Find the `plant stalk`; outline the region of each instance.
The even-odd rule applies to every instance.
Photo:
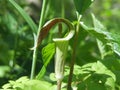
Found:
[[[77,48],[78,42],[78,37],[80,26],[80,22],[79,24],[81,17],[79,14],[78,18],[78,22],[76,26],[76,31],[75,35],[74,40],[75,41],[73,45],[73,52],[70,65],[70,71],[69,75],[68,80],[67,90],[72,90],[71,86],[73,74],[74,66],[75,61],[76,57],[75,59],[76,55]]]
[[[37,38],[33,37],[35,38],[34,45],[36,47],[37,45],[39,33],[41,29],[43,24],[43,19],[45,18],[43,18],[45,11],[46,0],[43,0],[43,3],[41,12],[39,25],[37,33]],[[34,77],[36,65],[37,55],[37,49],[38,48],[34,48],[33,55],[33,57],[32,66],[30,79],[33,79]]]
[[[62,81],[61,80],[57,80],[57,90],[61,90],[61,85]]]

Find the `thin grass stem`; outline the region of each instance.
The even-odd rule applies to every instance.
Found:
[[[35,47],[37,44],[39,33],[42,27],[44,18],[43,18],[45,11],[46,0],[43,0],[42,8],[40,16],[40,20],[38,29],[37,34],[37,38],[35,38],[34,45]],[[33,57],[32,66],[30,79],[33,79],[34,77],[36,65],[37,55],[37,48],[35,48],[33,52]]]

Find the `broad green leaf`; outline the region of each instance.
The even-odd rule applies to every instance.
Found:
[[[37,76],[37,79],[39,79],[44,76],[45,72],[46,72],[46,68],[49,63],[53,57],[55,52],[55,44],[53,43],[51,43],[49,44],[42,49],[42,56],[44,64],[42,68]]]
[[[101,55],[101,59],[104,59],[104,57],[106,54],[105,46],[98,38],[97,40],[97,44]]]
[[[50,88],[54,86],[50,83],[46,81],[34,80],[29,80],[29,79],[25,77],[22,77],[17,80],[15,81],[8,81],[10,82],[2,86],[3,89],[0,90],[52,90],[54,89]]]
[[[105,40],[102,40],[103,43],[107,45],[111,46],[111,48],[116,54],[120,56],[120,40],[119,42],[120,37],[119,36],[120,34],[116,35],[112,33],[106,31],[105,27],[100,23],[101,22],[97,20],[94,15],[92,15],[94,27],[94,29],[96,32],[100,32],[100,33],[104,34],[105,37],[101,37]],[[106,43],[103,42],[106,40]],[[98,38],[98,37],[97,36],[97,38]]]
[[[116,43],[115,44],[114,42],[112,47],[114,48],[112,48],[116,54],[120,56],[120,44]]]
[[[110,34],[108,32],[100,30],[97,30],[97,28],[92,28],[88,27],[82,22],[80,22],[80,23],[84,30],[86,30],[86,31],[94,36],[96,36],[94,37],[100,40],[104,43],[107,43],[107,36],[105,35]]]
[[[25,86],[24,90],[49,90],[49,87],[50,89],[52,85],[48,82],[44,81],[34,80],[29,80],[28,82],[24,83],[26,87]]]
[[[110,45],[115,53],[120,56],[120,33],[115,34],[117,33],[112,33],[110,34],[113,39],[112,43],[114,44],[110,44]]]
[[[49,76],[50,80],[54,81],[58,81],[57,80],[55,77],[55,73],[51,73]]]
[[[94,0],[74,0],[75,6],[77,11],[81,14],[84,12],[85,12],[85,11],[91,4]]]
[[[50,61],[50,58],[51,60],[55,52],[55,44],[54,43],[50,43],[42,49],[42,56],[45,67]]]
[[[9,1],[17,10],[22,16],[26,21],[31,28],[33,32],[33,33],[37,33],[37,26],[36,25],[30,17],[18,4],[13,0],[9,0]]]
[[[99,61],[96,61],[98,62],[92,65],[92,70],[96,71],[95,72],[95,73],[100,74],[104,74],[108,75],[112,77],[115,82],[116,80],[116,76],[113,74],[115,73],[113,73],[109,70],[107,68],[104,64]]]
[[[89,83],[87,88],[90,90],[106,90],[104,85],[100,84],[101,83],[92,82],[90,83]]]
[[[26,76],[24,76],[22,77],[15,81],[18,82],[25,82],[29,80]]]
[[[109,90],[115,90],[115,82],[113,78],[109,77],[108,79],[107,77],[105,84]]]
[[[8,84],[5,84],[2,86],[3,90],[5,90],[11,88],[11,84],[10,83],[6,83]]]
[[[80,67],[81,66],[76,66],[75,64],[73,76],[74,77],[73,79],[74,81],[72,82],[82,81],[76,85],[78,88],[78,90],[81,89],[81,90],[85,90],[85,88],[87,88],[91,90],[98,90],[96,89],[101,90],[107,90],[105,89],[112,90],[116,90],[114,89],[115,87],[116,77],[114,73],[107,68],[102,62],[98,61],[99,62],[89,63],[84,65]],[[68,70],[69,70],[69,68],[65,68]]]
[[[110,33],[106,31],[104,30],[106,30],[104,26],[96,19],[94,15],[92,15],[93,19],[94,26],[95,30],[94,28],[95,31],[103,33],[105,36],[103,39],[106,40],[106,44],[110,46],[111,46],[111,48],[116,54],[120,56],[120,40],[119,42],[120,36],[119,38],[120,33],[119,35],[112,34],[114,33]],[[103,41],[102,40],[102,42],[103,42]]]
[[[18,83],[16,82],[14,86],[13,84],[13,88],[19,90],[24,90],[24,86],[25,88],[24,84],[20,83]]]
[[[43,65],[40,71],[36,77],[36,79],[40,79],[45,75],[46,71],[46,67]]]
[[[105,27],[101,24],[101,22],[97,20],[93,14],[92,15],[94,27],[92,28],[87,27],[83,22],[80,22],[81,26],[89,33],[93,35],[96,39],[100,40],[102,44],[102,45],[101,47],[99,42],[99,46],[98,46],[100,50],[100,52],[102,56],[102,57],[108,54],[110,54],[110,50],[114,51],[116,54],[120,56],[120,43],[119,39],[120,39],[119,35],[120,34],[116,35],[107,31]],[[107,51],[103,49],[105,49],[108,48],[110,49]]]

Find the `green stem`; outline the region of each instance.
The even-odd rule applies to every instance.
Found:
[[[43,4],[41,12],[40,20],[39,24],[38,33],[36,34],[40,34],[39,33],[42,27],[43,23],[44,17],[43,17],[45,13],[46,1],[47,0],[43,0]],[[38,36],[38,35],[37,35],[37,36]]]
[[[74,66],[76,54],[78,42],[78,37],[80,26],[80,22],[79,24],[81,17],[79,14],[78,18],[78,22],[76,26],[76,31],[74,41],[75,41],[73,47],[73,52],[70,66],[70,71],[69,75],[68,82],[67,90],[72,90],[71,86],[73,74]]]
[[[35,47],[37,44],[37,42],[40,30],[41,30],[43,24],[43,20],[44,18],[43,17],[45,12],[45,8],[46,0],[43,0],[42,10],[41,13],[39,25],[37,34],[37,38],[35,38],[34,45]],[[32,65],[31,74],[30,78],[33,79],[34,77],[36,64],[37,56],[37,48],[35,48],[33,52],[33,60]]]

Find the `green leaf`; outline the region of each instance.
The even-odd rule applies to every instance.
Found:
[[[2,78],[7,74],[5,73],[10,71],[10,67],[6,66],[0,66],[0,78]]]
[[[113,78],[110,77],[106,79],[105,85],[107,86],[108,90],[115,90],[115,82]]]
[[[54,86],[50,83],[45,81],[35,80],[30,80],[26,77],[22,77],[17,80],[15,81],[8,81],[10,82],[2,86],[3,89],[1,90],[52,90],[54,89],[50,88]]]
[[[17,10],[22,16],[26,21],[31,28],[34,33],[37,33],[37,26],[36,25],[30,17],[18,4],[13,0],[9,0],[9,1]]]
[[[106,55],[110,54],[110,50],[114,51],[116,54],[120,56],[120,40],[119,42],[120,38],[120,34],[117,35],[113,33],[108,32],[105,27],[101,24],[101,22],[97,20],[93,14],[92,13],[93,25],[94,23],[94,28],[90,28],[86,26],[83,22],[80,22],[81,26],[89,33],[93,35],[96,39],[100,40],[102,45],[101,46],[99,42],[98,44],[99,44],[98,46],[102,57],[104,57]],[[109,51],[104,50],[106,49],[109,48]]]
[[[92,15],[93,19],[93,21],[95,29],[94,30],[98,32],[100,32],[105,36],[101,38],[104,38],[100,40],[105,44],[110,46],[113,51],[118,55],[120,56],[120,41],[118,41],[120,38],[120,37],[117,37],[120,35],[116,35],[112,33],[106,31],[105,27],[96,19],[94,15]],[[98,38],[98,37],[97,36],[97,38]],[[106,43],[104,43],[104,42],[105,42]]]
[[[5,90],[11,88],[11,84],[9,83],[6,84],[2,86],[3,90]]]
[[[49,63],[53,57],[53,56],[55,52],[55,44],[53,43],[51,43],[49,44],[42,49],[42,56],[44,64],[42,68],[37,76],[37,79],[39,79],[43,77],[46,71],[46,68]]]
[[[116,76],[113,74],[115,73],[113,73],[109,70],[107,68],[104,64],[99,61],[96,61],[98,62],[92,65],[92,70],[96,71],[95,72],[95,73],[100,74],[104,74],[108,75],[112,77],[115,82],[116,80]]]
[[[108,33],[104,26],[100,23],[101,22],[97,20],[93,14],[92,15],[94,25],[94,29],[95,31],[100,33],[104,35],[104,37],[101,37],[101,41],[105,44],[111,46],[111,48],[116,54],[120,56],[120,40],[119,42],[120,38],[119,36],[120,34],[117,35],[109,32]],[[95,34],[94,33],[94,35],[95,35]],[[98,37],[97,36],[97,38],[98,38]]]
[[[24,90],[24,86],[25,88],[24,84],[20,83],[15,83],[15,85],[13,85],[13,88],[19,90]]]
[[[26,87],[25,86],[24,90],[49,90],[49,87],[50,89],[52,85],[48,82],[44,81],[34,80],[30,80],[24,83]]]
[[[51,73],[49,77],[51,79],[49,80],[56,81],[58,80],[55,78],[55,73]]]
[[[94,37],[100,40],[105,43],[107,42],[107,36],[105,35],[109,34],[109,33],[105,31],[105,29],[106,28],[100,29],[102,30],[98,29],[96,28],[98,27],[92,28],[88,27],[82,22],[80,22],[81,25],[84,30],[86,30],[86,31],[94,36],[96,36]],[[96,21],[96,23],[97,23],[97,22]],[[104,30],[103,30],[103,29],[104,29]]]
[[[93,83],[94,82],[90,83],[89,83],[87,88],[89,88],[89,90],[106,90],[105,87],[105,86],[95,82]]]
[[[53,56],[55,52],[55,44],[54,43],[50,43],[42,49],[42,53],[43,61],[45,66],[49,63]]]
[[[112,33],[110,34],[113,39],[112,44],[110,44],[110,45],[115,53],[120,56],[120,33],[115,34],[117,33]]]
[[[105,45],[98,39],[97,40],[97,44],[101,55],[101,59],[105,59],[104,58],[106,55]]]
[[[92,14],[92,16],[94,27],[94,31],[97,33],[102,34],[98,36],[95,36],[100,39],[103,43],[106,43],[113,40],[113,39],[110,34],[111,33],[107,32],[107,30],[102,24],[99,20],[97,20],[95,16]],[[94,33],[94,35],[95,35],[95,34]]]
[[[85,11],[91,4],[94,0],[74,0],[75,6],[77,11],[81,14],[84,12],[85,12]]]
[[[29,80],[26,76],[24,76],[22,77],[15,81],[18,82],[25,82]]]

